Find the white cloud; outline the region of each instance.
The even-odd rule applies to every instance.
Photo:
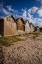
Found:
[[[34,24],[34,26],[37,26],[42,27],[42,19],[40,18],[34,18],[33,15],[32,16],[29,12],[28,14],[28,18],[29,22]]]
[[[35,22],[34,25],[37,26],[42,27],[42,19],[38,18],[35,18]]]
[[[35,6],[31,8],[27,11],[31,14],[31,13],[35,13],[38,9],[38,7],[35,7]]]
[[[22,16],[25,20],[27,16],[27,11],[25,9],[22,15]]]
[[[4,4],[4,1],[2,0],[0,2],[0,10],[1,12]]]
[[[10,6],[5,6],[5,9],[3,5],[4,4],[0,4],[0,11],[2,14],[9,15],[11,14],[16,15],[18,12],[18,10],[12,9],[12,8],[11,4]]]
[[[33,24],[36,26],[42,27],[42,19],[38,18],[33,18]]]
[[[29,14],[28,12],[28,17],[31,18],[30,12]]]
[[[15,13],[18,13],[18,10],[13,9],[12,6],[13,5],[8,5],[10,6],[6,6],[8,10],[8,11],[12,12],[11,11]]]
[[[38,26],[41,27],[42,27],[42,19],[39,18],[38,21]]]
[[[9,11],[4,8],[2,8],[2,11],[7,15],[11,14],[11,12],[7,12]]]
[[[35,11],[33,12],[33,10],[30,8],[28,11],[28,16],[29,22],[31,22],[36,26],[42,27],[42,19],[40,17],[42,17],[42,5],[39,9],[38,7],[36,11]],[[37,10],[37,13],[39,16],[39,18],[34,18],[33,14],[31,15],[32,12],[34,13],[36,12]]]
[[[41,27],[42,27],[42,22],[40,23],[39,21],[38,26]]]
[[[33,18],[33,14],[32,16],[29,12],[28,15],[29,18]]]
[[[39,16],[40,17],[42,17],[42,8],[40,9],[39,9],[37,13]]]
[[[35,0],[38,2],[42,3],[42,0]]]
[[[10,11],[14,12],[14,9],[12,9],[12,6],[7,6],[7,9]]]
[[[10,15],[12,13],[15,18],[17,18],[22,17],[25,21],[26,19],[30,21],[28,22],[32,22],[35,26],[38,25],[40,27],[42,27],[42,19],[38,18],[34,18],[33,13],[35,13],[37,10],[37,14],[40,16],[38,17],[42,17],[42,7],[39,8],[34,6],[35,7],[31,7],[28,11],[26,7],[26,9],[21,9],[21,11],[20,13],[17,9],[16,11],[14,8],[13,9],[11,5],[9,6],[4,6],[7,8],[4,8],[3,4],[0,4],[0,11],[1,11],[6,15]],[[31,13],[32,13],[32,14],[31,15]]]

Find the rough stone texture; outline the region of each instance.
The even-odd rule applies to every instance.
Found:
[[[26,41],[25,39],[25,41],[21,41],[17,42],[12,45],[8,47],[4,47],[3,49],[4,57],[5,57],[4,64],[42,64],[42,36],[41,35],[35,39],[32,38],[32,36],[28,37],[29,36],[25,36]]]
[[[20,30],[25,31],[25,23],[23,19],[24,18],[20,18],[16,20],[17,24],[17,29]]]
[[[2,36],[7,36],[16,34],[17,32],[17,27],[14,17],[11,15],[6,17],[3,19],[4,20],[0,22],[0,34],[4,35]]]
[[[34,27],[32,23],[31,22],[30,32],[33,32],[34,31]]]
[[[34,31],[34,27],[32,23],[29,23],[29,21],[26,21],[25,26],[25,32],[28,32],[29,33]]]
[[[2,47],[0,47],[0,64],[3,64],[4,60],[4,55],[3,54]]]
[[[25,32],[28,32],[29,34],[30,30],[30,26],[28,20],[25,25]]]

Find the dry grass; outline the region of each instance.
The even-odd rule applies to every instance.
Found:
[[[6,46],[8,46],[15,42],[24,40],[20,38],[17,38],[22,35],[13,35],[15,36],[10,36],[4,37],[0,37],[0,45],[3,46],[1,45]]]
[[[36,35],[37,36],[41,34],[40,32],[29,32],[31,33],[26,33],[24,34],[29,36],[30,35]]]
[[[19,37],[23,35],[21,34],[18,35],[16,35],[4,37],[0,37],[0,44],[2,47],[2,45],[4,46],[8,46],[15,42],[20,41],[21,41],[25,40]],[[31,33],[27,33],[23,34],[24,38],[26,34],[26,37],[29,36],[33,35],[33,39],[34,39],[40,35],[42,33],[38,32],[29,32]]]

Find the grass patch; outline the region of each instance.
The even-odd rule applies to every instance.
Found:
[[[25,35],[33,34],[31,35],[38,35],[36,36],[40,35],[40,32],[32,32],[28,33],[25,33]]]
[[[28,34],[39,35],[40,35],[40,32],[31,32]]]
[[[28,33],[23,34],[29,36],[29,33]]]
[[[29,33],[25,33],[25,35],[30,36],[32,35],[33,39],[34,39],[40,35],[42,34],[39,32],[31,32]]]
[[[28,33],[26,33],[24,34],[29,36],[30,35],[36,35],[36,36],[40,35],[40,32],[32,32]]]
[[[40,32],[30,32],[32,33],[29,33],[33,35],[33,39],[34,39],[40,35]]]
[[[19,35],[13,35],[15,36],[10,36],[4,37],[0,37],[0,45],[3,46],[1,45],[6,46],[8,46],[15,42],[24,40],[20,38],[19,37],[18,39]]]
[[[33,39],[34,39],[39,36],[36,35],[33,35]]]

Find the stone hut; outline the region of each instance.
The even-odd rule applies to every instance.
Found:
[[[34,26],[31,22],[30,25],[30,32],[34,32]]]
[[[25,23],[23,19],[24,18],[20,18],[16,19],[17,26],[17,30],[25,31]]]
[[[2,19],[0,19],[0,33],[2,36],[6,36],[13,35],[17,33],[17,28],[15,20],[13,16],[11,15],[8,16]]]
[[[36,26],[35,29],[36,32],[40,32],[40,27],[38,26]]]
[[[29,33],[34,31],[34,27],[32,23],[28,23],[30,22],[27,20],[25,22],[25,32],[28,32]]]
[[[40,32],[42,32],[42,27],[38,28],[40,29]]]
[[[29,32],[28,33],[30,32],[30,25],[28,20],[26,20],[25,23],[25,32]]]

